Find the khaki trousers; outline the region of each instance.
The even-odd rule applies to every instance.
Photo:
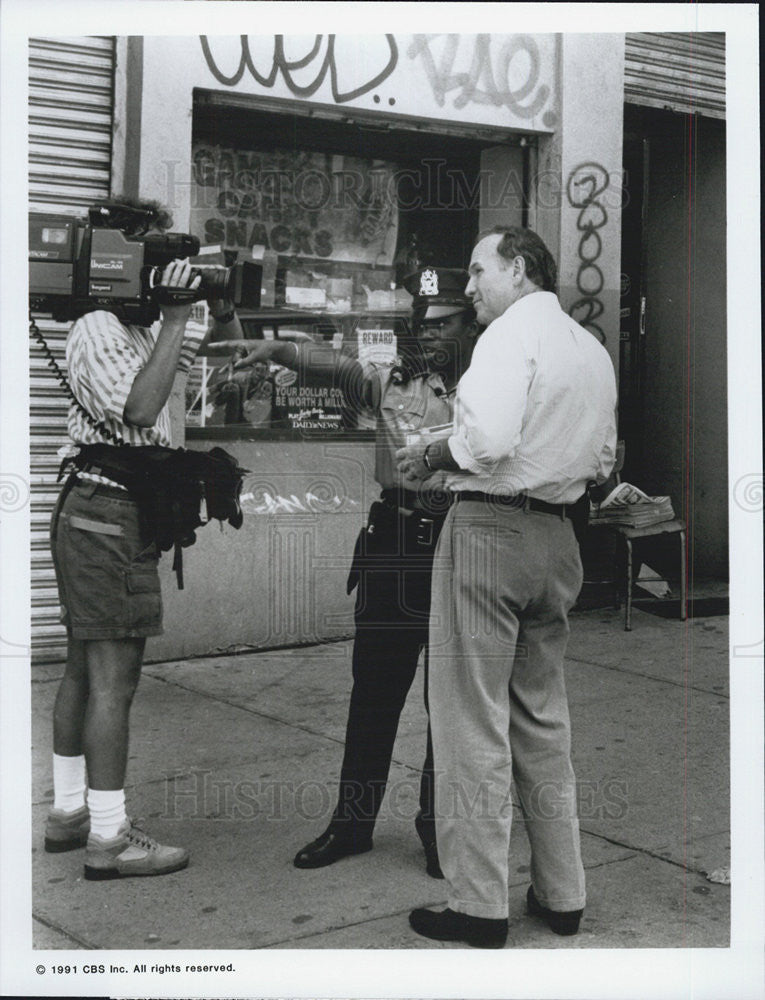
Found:
[[[570,723],[564,676],[564,657],[569,631],[567,616],[582,585],[582,567],[571,521],[553,515],[462,500],[450,510],[435,553],[431,605],[429,694],[436,777],[436,820],[439,857],[449,888],[449,908],[479,917],[502,918],[508,915],[508,857],[512,816],[510,790],[513,779],[531,844],[531,880],[539,902],[554,911],[584,908],[585,884],[580,852],[575,780],[570,758]]]

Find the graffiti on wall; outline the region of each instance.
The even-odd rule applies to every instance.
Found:
[[[317,35],[311,49],[299,58],[288,58],[283,35],[275,35],[271,65],[262,73],[254,63],[247,35],[240,36],[241,55],[238,67],[232,75],[226,75],[217,64],[206,36],[200,36],[201,45],[208,68],[219,83],[233,87],[241,81],[246,69],[259,85],[272,89],[280,76],[294,96],[305,98],[315,94],[329,75],[332,96],[335,103],[340,104],[353,100],[375,89],[391,75],[398,62],[398,49],[394,36],[387,33],[384,37],[388,47],[388,61],[375,75],[347,90],[341,89],[335,35],[324,36]],[[296,78],[297,73],[309,68],[316,73],[308,82],[299,83]]]
[[[443,117],[467,107],[471,119],[492,120],[499,125],[554,128],[559,118],[555,111],[556,63],[553,35],[509,34],[433,34],[349,36],[339,35],[318,35],[310,37],[283,35],[222,38],[199,36],[203,56],[212,78],[225,87],[257,85],[276,94],[301,99],[328,100],[340,106],[364,97],[410,113]]]
[[[454,34],[439,35],[417,34],[406,52],[410,59],[420,58],[437,104],[443,107],[447,94],[456,91],[453,103],[454,108],[461,108],[470,103],[504,105],[520,118],[531,119],[540,112],[550,97],[550,87],[539,82],[541,60],[538,45],[532,36],[523,34],[510,36],[502,45],[498,52],[492,55],[491,44],[492,38],[488,33],[466,37]],[[455,71],[455,63],[462,48],[463,64],[470,68],[460,72]],[[542,120],[550,128],[558,118],[551,112],[546,112]],[[472,45],[472,51],[465,51],[466,45]]]
[[[577,289],[581,297],[570,306],[569,313],[576,321],[599,337],[603,344],[606,340],[605,333],[597,321],[605,311],[600,295],[604,286],[604,276],[598,263],[602,252],[602,241],[599,231],[609,222],[605,204],[597,199],[609,187],[610,173],[600,164],[588,161],[577,166],[569,175],[566,188],[569,205],[580,210],[575,224],[581,235],[578,246],[579,267],[577,273]]]

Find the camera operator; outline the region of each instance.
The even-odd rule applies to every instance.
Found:
[[[99,879],[165,874],[185,867],[190,857],[184,848],[161,845],[127,818],[124,793],[131,705],[140,676],[146,638],[163,633],[157,544],[133,495],[96,465],[79,463],[62,491],[51,521],[51,545],[68,644],[67,663],[54,706],[53,729],[54,803],[46,822],[45,849],[53,853],[86,846],[84,878]],[[89,311],[73,323],[65,347],[72,392],[90,419],[73,402],[68,415],[69,457],[76,456],[78,446],[102,443],[127,445],[114,450],[128,457],[136,446],[170,446],[169,396],[177,373],[187,373],[197,353],[209,336],[240,339],[241,327],[231,304],[217,299],[209,304],[215,323],[207,335],[185,329],[193,304],[161,306],[161,320],[150,328],[123,324],[110,310]],[[187,260],[175,260],[165,266],[160,283],[170,288],[195,289],[200,281]],[[152,214],[154,229],[165,230],[172,221],[154,202],[133,205]]]

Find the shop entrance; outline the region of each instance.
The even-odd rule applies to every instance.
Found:
[[[724,578],[727,573],[727,486],[725,122],[719,119],[626,105],[624,135],[624,203],[622,221],[622,282],[620,340],[620,402],[619,433],[627,445],[623,477],[653,495],[670,495],[676,514],[689,522],[691,572]]]
[[[619,419],[619,437],[626,442],[626,461],[622,476],[629,481],[636,481],[642,474],[645,437],[644,389],[645,377],[645,311],[646,299],[644,282],[643,210],[646,203],[646,191],[649,172],[650,142],[644,136],[625,130],[623,161],[622,231],[620,293]]]

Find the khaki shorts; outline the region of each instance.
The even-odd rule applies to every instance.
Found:
[[[158,555],[155,543],[141,531],[137,505],[125,491],[91,482],[78,481],[65,497],[59,499],[51,520],[51,546],[61,605],[61,621],[74,639],[140,638],[162,634],[162,603],[157,565]]]

